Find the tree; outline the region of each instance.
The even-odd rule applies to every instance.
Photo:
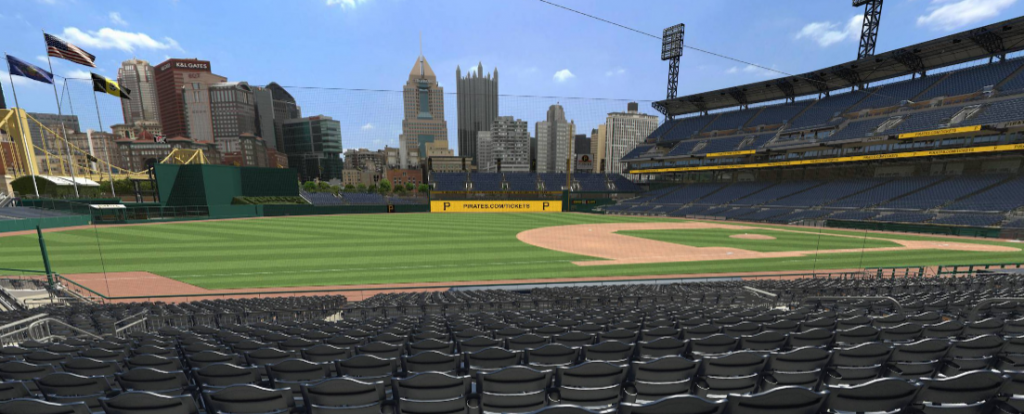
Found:
[[[378,182],[378,186],[380,193],[385,194],[389,193],[391,191],[392,187],[391,183],[387,178],[383,179]]]
[[[308,181],[303,184],[303,189],[307,192],[317,192],[318,187],[316,183],[311,181]]]
[[[406,190],[405,186],[397,186],[395,189],[395,194],[400,195],[405,195],[407,191]]]
[[[356,187],[356,191],[361,193],[367,191],[367,187],[365,184],[361,183],[359,183]]]
[[[352,192],[356,189],[354,185],[350,183],[345,185],[344,190],[346,192]]]
[[[343,188],[340,186],[330,186],[330,192],[334,194],[335,195],[337,195],[343,191]]]
[[[366,186],[366,192],[369,193],[374,193],[377,191],[377,187],[375,184],[371,184]]]
[[[429,187],[428,185],[424,183],[419,185],[417,191],[421,193],[426,193],[429,191]]]
[[[318,185],[318,191],[321,192],[328,192],[332,191],[331,186],[328,182],[324,181],[320,181]]]
[[[414,190],[416,186],[415,185],[414,183],[410,182],[409,182],[405,184],[405,190],[410,192]]]

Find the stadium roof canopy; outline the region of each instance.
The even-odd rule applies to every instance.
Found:
[[[757,103],[774,101],[827,92],[912,74],[926,72],[933,69],[1024,50],[1024,17],[1016,18],[867,57],[828,68],[781,78],[660,101],[654,103],[665,107],[670,115],[682,115]]]

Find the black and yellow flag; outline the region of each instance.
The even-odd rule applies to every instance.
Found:
[[[118,97],[126,99],[130,99],[130,95],[131,91],[129,89],[120,87],[116,82],[105,77],[94,73],[91,73],[94,91],[106,93]]]

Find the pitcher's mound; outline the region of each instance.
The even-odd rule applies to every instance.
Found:
[[[760,240],[775,240],[776,238],[772,236],[757,234],[737,234],[728,236],[731,238],[737,239]]]

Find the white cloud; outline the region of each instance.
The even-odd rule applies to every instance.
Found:
[[[780,76],[781,74],[775,71],[752,65],[748,65],[741,69],[737,67],[731,67],[724,72],[727,74],[738,74],[740,73],[747,74],[759,77],[765,77],[767,78]],[[774,64],[772,68],[774,69]]]
[[[855,15],[844,24],[827,21],[810,23],[804,26],[796,35],[796,39],[808,38],[816,42],[822,47],[827,47],[833,44],[848,40],[855,40],[859,39],[861,29],[863,20],[863,15]]]
[[[622,68],[616,68],[618,69],[610,70],[605,73],[606,77],[609,77],[623,75],[626,73],[626,70]]]
[[[109,15],[110,21],[114,24],[124,26],[128,26],[128,24],[121,16],[119,12],[110,12]]]
[[[48,63],[48,59],[46,55],[40,55],[36,56],[36,58],[37,60],[43,63]]]
[[[575,75],[568,69],[563,69],[558,71],[553,75],[553,79],[558,82],[564,82],[570,79],[575,78]]]
[[[369,0],[326,0],[326,5],[329,6],[339,5],[340,9],[354,8],[358,5],[366,2]]]
[[[85,48],[108,49],[118,49],[129,52],[139,49],[146,49],[161,50],[172,49],[181,50],[180,46],[174,39],[166,37],[161,41],[156,40],[144,33],[133,33],[110,28],[102,28],[97,31],[86,32],[74,27],[69,27],[64,29],[62,37],[78,46]]]
[[[91,79],[91,76],[90,72],[79,69],[75,69],[70,71],[63,74],[64,77],[70,79]]]
[[[371,123],[368,123],[360,127],[361,130],[366,131],[372,130],[376,127]]]
[[[917,27],[927,27],[934,30],[952,30],[997,16],[1005,9],[1014,4],[1017,0],[932,0],[933,5],[928,9],[932,12],[926,15],[919,16],[917,20]]]

